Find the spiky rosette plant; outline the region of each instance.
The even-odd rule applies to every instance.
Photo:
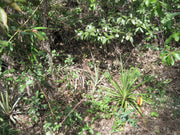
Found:
[[[14,123],[16,123],[15,119],[13,117],[14,113],[15,114],[19,112],[15,111],[15,107],[18,103],[20,99],[20,96],[15,102],[15,104],[14,102],[12,106],[9,102],[8,92],[4,92],[6,93],[4,95],[1,91],[0,96],[0,117],[3,117],[8,119]]]
[[[110,73],[108,72],[105,73],[105,76],[110,83],[111,85],[111,87],[103,86],[106,92],[107,92],[107,96],[110,96],[112,101],[112,102],[116,101],[116,103],[114,111],[121,107],[126,110],[129,106],[133,107],[134,108],[143,116],[142,112],[140,108],[140,106],[137,101],[137,96],[138,94],[133,92],[136,90],[137,86],[138,87],[147,81],[144,81],[138,84],[135,84],[140,77],[140,73],[138,69],[133,67],[128,70],[124,70],[122,66],[121,73],[119,81],[114,80]]]

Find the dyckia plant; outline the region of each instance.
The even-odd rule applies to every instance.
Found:
[[[133,67],[128,70],[124,70],[122,67],[121,71],[120,80],[118,81],[114,80],[109,72],[106,72],[105,75],[106,79],[107,78],[111,85],[111,87],[102,86],[105,88],[105,89],[107,93],[107,96],[110,96],[112,100],[113,101],[111,102],[116,101],[116,105],[114,111],[115,112],[119,106],[126,110],[129,107],[127,106],[132,106],[134,108],[143,116],[141,111],[140,106],[137,102],[137,94],[134,93],[134,90],[141,85],[147,81],[144,81],[138,84],[135,84],[135,83],[138,79],[140,77],[140,73],[138,69]]]
[[[4,95],[1,91],[0,96],[0,116],[5,117],[6,117],[12,121],[14,123],[16,123],[15,119],[13,118],[13,114],[19,113],[14,110],[15,108],[15,107],[19,101],[20,99],[20,97],[17,99],[15,103],[11,106],[9,102],[9,99],[8,94],[6,91],[5,93]]]

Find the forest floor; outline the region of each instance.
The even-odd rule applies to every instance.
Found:
[[[161,93],[155,92],[155,94],[153,100],[157,103],[156,105],[152,104],[144,103],[143,107],[143,113],[145,116],[147,120],[146,124],[141,117],[138,117],[137,127],[132,127],[130,124],[126,123],[123,130],[118,132],[112,133],[112,127],[114,124],[115,119],[114,117],[109,120],[102,119],[95,124],[99,125],[95,129],[103,135],[158,135],[176,135],[180,134],[180,101],[179,97],[180,93],[180,70],[179,72],[180,63],[176,63],[176,65],[172,67],[168,67],[160,61],[160,58],[158,52],[152,49],[149,49],[145,51],[146,52],[137,50],[138,52],[134,53],[132,52],[130,57],[131,61],[136,66],[140,65],[139,67],[143,72],[144,70],[144,74],[147,74],[151,76],[156,76],[154,81],[157,82],[163,82],[166,80],[170,80],[170,82],[162,86],[164,87],[161,89],[166,91],[164,95],[160,96],[155,96]],[[157,88],[156,84],[151,83],[147,83],[140,88],[139,88],[142,93],[146,93],[149,86],[150,85],[153,89]],[[157,117],[153,117],[150,112],[154,112],[154,108],[158,113],[159,114]],[[128,65],[132,65],[132,63],[127,63]]]
[[[156,51],[155,45],[148,49],[137,47],[131,47],[129,48],[124,45],[122,46],[116,45],[112,47],[104,49],[104,50],[94,46],[89,47],[89,46],[84,47],[84,45],[79,44],[75,46],[65,46],[63,44],[59,45],[62,50],[67,50],[63,54],[67,56],[69,53],[74,59],[74,64],[68,67],[72,71],[78,71],[79,78],[75,82],[72,78],[70,83],[75,85],[75,90],[71,89],[69,93],[58,94],[58,93],[49,96],[50,99],[54,99],[58,102],[64,101],[64,106],[68,105],[72,108],[80,102],[83,98],[83,93],[91,94],[92,86],[88,86],[83,82],[90,80],[83,72],[94,74],[94,69],[92,68],[90,63],[94,62],[98,65],[101,72],[108,70],[112,73],[114,79],[118,79],[119,73],[119,59],[121,55],[125,68],[133,67],[138,67],[142,74],[153,78],[153,80],[144,84],[135,91],[142,93],[146,93],[151,92],[151,97],[149,102],[147,98],[143,103],[142,110],[144,115],[147,121],[146,123],[141,116],[138,115],[134,118],[138,120],[135,127],[127,122],[117,130],[113,132],[113,127],[116,120],[114,116],[110,118],[99,118],[93,119],[96,117],[96,113],[90,114],[86,111],[89,107],[83,102],[81,103],[74,109],[83,116],[83,120],[78,124],[83,126],[85,123],[89,123],[90,127],[95,132],[92,134],[111,135],[176,135],[180,135],[180,101],[179,97],[180,93],[180,63],[176,62],[174,66],[168,67],[161,62],[159,51]],[[46,117],[42,116],[37,124],[32,124],[30,117],[26,115],[19,116],[17,116],[21,119],[21,123],[18,128],[23,132],[20,133],[25,135],[40,134],[44,134],[43,127],[44,122],[46,122]],[[65,126],[60,129],[58,135],[71,135],[77,134],[75,125],[69,129]],[[67,82],[63,82],[60,86],[62,91],[67,91]],[[106,79],[102,79],[101,84],[107,83]],[[62,57],[55,60],[58,65]],[[80,133],[85,135],[91,133],[87,131]],[[98,97],[99,92],[95,92]],[[104,115],[103,113],[100,115]],[[23,117],[22,119],[19,117]]]

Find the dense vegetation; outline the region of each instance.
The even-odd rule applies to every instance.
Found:
[[[95,126],[100,120],[112,121],[111,130],[107,134],[114,133],[119,133],[126,129],[127,124],[139,129],[143,124],[146,132],[161,133],[160,129],[148,129],[148,119],[154,118],[158,119],[159,115],[166,105],[172,114],[172,119],[179,119],[180,102],[179,97],[179,85],[176,90],[170,84],[178,78],[174,79],[168,77],[158,76],[159,70],[153,68],[160,65],[169,70],[173,67],[177,67],[176,73],[169,77],[178,75],[180,71],[180,66],[177,64],[180,59],[179,41],[180,41],[180,7],[179,0],[75,0],[1,0],[0,3],[0,97],[0,134],[6,135],[11,134],[44,134],[50,135],[57,134],[105,134]],[[150,108],[149,112],[144,110]],[[153,61],[148,65],[148,61]]]

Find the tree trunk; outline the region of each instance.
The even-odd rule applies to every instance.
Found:
[[[48,62],[50,70],[52,77],[51,75],[52,79],[53,82],[52,83],[49,79],[48,81],[53,88],[54,88],[53,85],[54,87],[54,83],[53,83],[56,79],[53,69],[53,62],[52,53],[49,42],[46,40],[42,43],[42,48],[47,52],[48,60]],[[48,11],[48,0],[44,0],[44,2],[42,6],[43,10],[43,19],[42,17],[43,21],[43,27],[48,27],[48,22],[47,24],[48,20],[47,22],[47,16],[46,18]],[[48,31],[49,30],[45,30],[46,35]]]

